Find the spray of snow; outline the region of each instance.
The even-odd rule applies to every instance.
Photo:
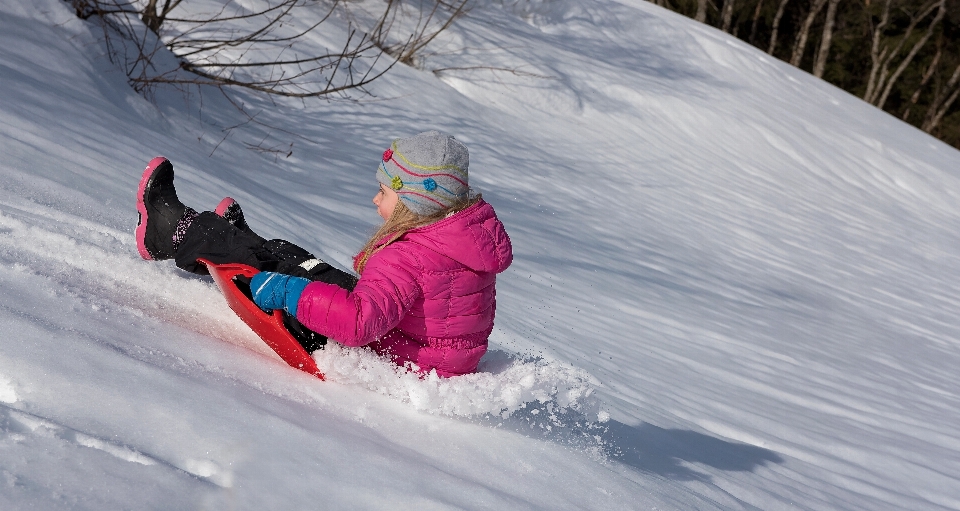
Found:
[[[588,416],[597,417],[599,402],[593,393],[600,382],[582,369],[556,362],[530,358],[522,359],[501,351],[489,351],[476,373],[446,379],[438,377],[434,370],[424,375],[399,367],[369,350],[346,348],[336,343],[329,343],[325,349],[316,351],[313,355],[320,369],[330,381],[362,387],[410,404],[415,409],[433,414],[464,417],[471,416],[492,415],[505,418],[534,404],[549,405],[551,409],[575,411]]]

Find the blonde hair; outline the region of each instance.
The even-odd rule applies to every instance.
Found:
[[[480,194],[475,194],[467,197],[455,203],[450,207],[428,215],[418,215],[409,209],[402,200],[398,201],[391,215],[385,222],[367,241],[359,253],[354,265],[354,269],[358,274],[362,274],[367,262],[372,255],[398,239],[411,230],[432,224],[460,211],[468,208],[481,200]]]

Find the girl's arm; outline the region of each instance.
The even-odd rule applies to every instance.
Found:
[[[348,346],[363,346],[378,339],[396,326],[421,294],[421,289],[416,277],[416,262],[406,255],[397,243],[381,250],[370,259],[354,290],[350,292],[335,285],[322,282],[313,282],[307,285],[299,299],[297,309],[297,319],[308,328]]]

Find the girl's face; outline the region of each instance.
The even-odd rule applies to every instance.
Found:
[[[389,219],[395,208],[399,199],[398,194],[392,189],[380,183],[380,191],[373,197],[373,202],[377,207],[379,215],[385,220]]]

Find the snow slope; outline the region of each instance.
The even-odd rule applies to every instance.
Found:
[[[485,0],[429,48],[422,70],[399,67],[371,87],[374,96],[356,101],[283,102],[234,92],[258,121],[224,132],[244,118],[213,91],[187,97],[161,90],[154,104],[135,94],[105,56],[96,25],[78,20],[62,1],[1,2],[0,7],[0,369],[0,509],[788,509],[960,509],[960,322],[958,318],[960,153],[848,95],[725,35],[638,0]],[[471,181],[497,209],[514,240],[515,264],[498,281],[498,314],[493,349],[476,377],[439,382],[399,377],[377,361],[334,349],[317,355],[333,381],[324,383],[281,365],[227,309],[210,281],[138,258],[133,237],[135,185],[147,160],[160,153],[172,159],[185,203],[209,209],[227,193],[241,201],[254,229],[300,243],[342,268],[375,224],[373,171],[389,140],[433,128],[453,133],[471,148]],[[248,149],[249,144],[293,149],[289,159]]]

